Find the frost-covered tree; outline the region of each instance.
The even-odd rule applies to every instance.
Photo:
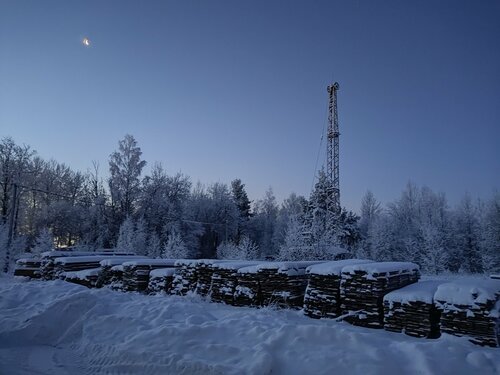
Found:
[[[177,231],[173,230],[168,236],[162,252],[162,258],[171,259],[175,259],[190,258],[190,253],[183,240],[181,236]]]
[[[43,228],[40,232],[36,239],[35,243],[31,251],[34,255],[39,256],[42,252],[52,251],[54,247],[54,240],[52,235],[48,229],[47,228]]]
[[[493,197],[486,205],[485,212],[482,222],[482,266],[485,271],[491,273],[500,273],[500,192],[496,191]]]
[[[135,232],[133,220],[129,217],[127,217],[120,227],[119,234],[116,246],[119,250],[126,251],[135,251],[134,246],[134,238]]]
[[[8,225],[6,224],[1,224],[0,222],[0,271],[7,272],[8,272],[9,267],[6,267],[7,264],[9,260],[8,257]]]
[[[119,141],[119,149],[111,154],[109,162],[110,177],[108,181],[116,221],[120,222],[124,218],[135,213],[136,203],[139,197],[141,185],[140,178],[143,169],[147,162],[141,159],[142,152],[133,136],[127,134],[124,139]]]
[[[312,248],[305,233],[304,225],[297,215],[290,216],[287,228],[285,232],[284,243],[279,247],[278,260],[294,261],[303,260],[309,260],[314,258],[316,256],[312,252]]]
[[[133,244],[133,248],[136,254],[141,255],[147,255],[147,239],[148,235],[145,221],[143,217],[140,217],[137,221],[135,227],[133,239],[132,244]]]
[[[162,253],[162,249],[160,237],[154,232],[149,235],[147,247],[147,255],[152,258],[160,258]]]
[[[220,259],[253,260],[258,259],[259,254],[259,250],[257,245],[247,236],[243,236],[238,244],[232,241],[224,242],[219,245],[217,249],[217,258]]]
[[[239,213],[238,225],[236,237],[236,242],[239,243],[241,236],[247,231],[248,227],[248,223],[250,216],[251,203],[245,190],[245,186],[240,179],[236,179],[231,182],[231,193],[233,200],[235,204],[238,209]]]
[[[255,213],[252,219],[252,223],[251,223],[255,238],[260,250],[260,257],[264,258],[268,256],[274,256],[278,253],[278,248],[276,248],[276,244],[273,240],[278,212],[278,206],[272,188],[269,188],[266,192],[264,198],[256,202],[254,210]]]

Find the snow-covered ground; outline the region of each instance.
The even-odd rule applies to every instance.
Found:
[[[436,340],[418,339],[395,333],[352,326],[346,323],[329,320],[315,320],[305,317],[299,311],[264,309],[240,308],[207,302],[197,297],[155,296],[116,292],[105,289],[90,289],[60,281],[27,281],[0,276],[0,374],[72,374],[316,374],[500,374],[500,349],[478,347],[461,338],[445,335]]]

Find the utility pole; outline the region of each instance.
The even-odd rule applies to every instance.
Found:
[[[337,106],[337,92],[339,89],[339,85],[336,81],[334,84],[327,87],[327,91],[329,95],[328,125],[327,136],[328,140],[327,151],[327,175],[330,185],[330,190],[328,193],[328,203],[327,208],[329,213],[335,215],[339,213],[341,209],[340,202],[339,173],[339,128]]]

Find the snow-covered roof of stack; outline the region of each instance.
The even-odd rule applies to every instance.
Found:
[[[124,268],[125,267],[142,266],[155,266],[160,265],[171,266],[173,267],[175,265],[176,259],[140,259],[138,260],[128,261],[123,263]]]
[[[131,257],[127,256],[107,254],[108,255],[78,256],[74,257],[72,256],[55,258],[54,263],[57,264],[69,264],[73,263],[92,262],[94,261],[99,262],[110,258],[110,256],[115,259],[119,259],[122,260],[122,263],[131,259]],[[139,257],[137,258],[143,259],[143,257]]]
[[[143,256],[136,255],[134,256],[118,256],[110,258],[103,259],[100,263],[101,266],[113,266],[122,264],[122,263],[136,259],[150,259]]]
[[[500,280],[488,279],[481,280],[481,279],[474,280],[470,279],[458,280],[441,284],[438,288],[434,296],[435,300],[444,301],[451,304],[473,306],[477,304],[483,304],[489,301],[494,301],[498,299],[500,295]]]
[[[346,266],[342,269],[342,273],[354,274],[357,271],[364,271],[369,275],[399,272],[403,272],[413,270],[419,270],[419,266],[417,264],[410,262],[375,262],[371,263],[355,264]]]
[[[241,268],[253,266],[264,263],[261,261],[248,261],[242,260],[240,261],[230,261],[220,262],[214,263],[213,268],[220,269],[233,270],[237,270]]]
[[[93,269],[88,269],[77,271],[64,272],[64,277],[77,279],[84,280],[88,277],[93,276],[98,276],[101,269],[99,268],[91,268]]]
[[[170,276],[173,276],[175,272],[175,268],[159,268],[161,269],[156,269],[151,271],[150,274],[150,278],[158,278]]]
[[[322,263],[322,261],[286,261],[282,262],[266,262],[260,263],[256,265],[242,268],[237,271],[240,273],[257,273],[262,270],[276,270],[277,273],[287,274],[288,276],[305,274],[306,268],[312,265]]]
[[[116,265],[111,268],[112,271],[123,271],[123,264],[119,264],[121,265]]]
[[[407,304],[410,302],[424,302],[428,304],[432,304],[434,300],[434,295],[438,288],[442,284],[446,281],[432,280],[423,281],[406,286],[402,288],[389,293],[384,296],[384,301],[393,302],[398,302],[403,304]]]
[[[310,274],[325,275],[335,275],[340,276],[343,268],[350,265],[370,263],[374,262],[370,260],[354,259],[348,259],[344,260],[334,261],[317,264],[307,267],[306,273]]]

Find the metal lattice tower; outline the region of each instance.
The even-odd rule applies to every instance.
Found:
[[[331,184],[331,191],[329,192],[328,211],[332,213],[340,213],[340,199],[339,176],[339,130],[337,106],[337,92],[339,89],[339,85],[336,81],[333,85],[329,85],[327,89],[329,96],[328,126],[327,135],[328,140],[327,149],[327,176]]]

